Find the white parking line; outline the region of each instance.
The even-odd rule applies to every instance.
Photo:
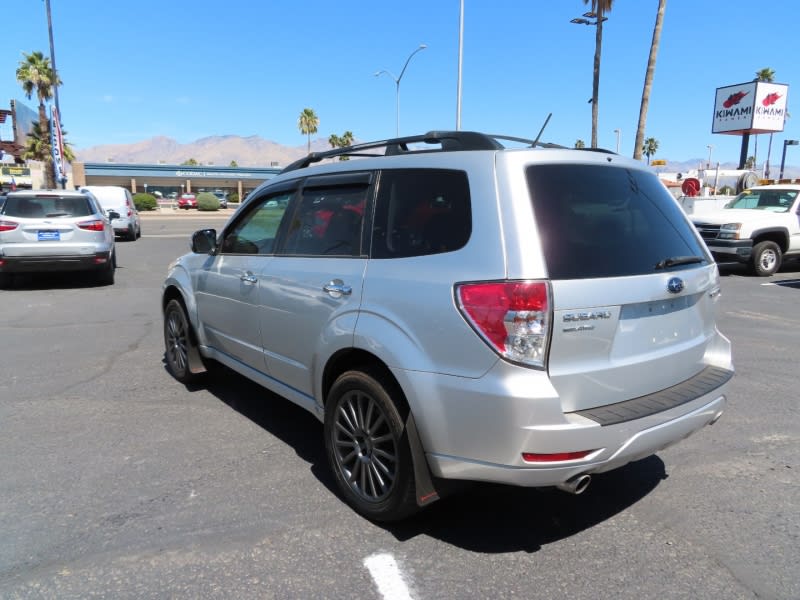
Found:
[[[378,588],[378,590],[384,600],[413,600],[402,574],[393,556],[385,553],[383,554],[375,554],[364,559],[363,563],[370,573]]]
[[[772,282],[768,282],[760,284],[763,286],[774,286],[791,285],[795,285],[800,284],[800,279],[787,279],[785,280],[779,280]]]

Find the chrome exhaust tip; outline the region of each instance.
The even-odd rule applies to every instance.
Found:
[[[556,486],[560,490],[574,495],[578,495],[584,492],[591,482],[591,476],[587,474],[582,474],[573,477],[567,481]]]

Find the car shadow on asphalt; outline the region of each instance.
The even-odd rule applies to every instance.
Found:
[[[2,291],[28,291],[70,289],[93,288],[111,288],[115,286],[97,282],[94,272],[55,272],[53,273],[15,273],[11,282],[1,287]],[[123,267],[117,266],[116,268],[119,272]]]
[[[663,461],[654,455],[610,472],[594,476],[591,484],[583,494],[576,496],[550,488],[527,488],[481,483],[453,483],[453,491],[406,521],[391,524],[377,523],[401,542],[420,536],[429,536],[473,552],[494,553],[522,551],[535,553],[545,545],[567,538],[601,523],[630,507],[653,491],[667,476]],[[335,496],[340,497],[326,460],[321,423],[307,411],[223,366],[219,366],[200,384],[188,389],[205,389],[231,408],[292,448],[298,456],[309,463],[312,474]]]

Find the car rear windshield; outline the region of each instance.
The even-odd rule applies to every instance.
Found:
[[[569,279],[628,276],[652,273],[662,269],[708,264],[711,260],[701,242],[697,238],[679,206],[655,175],[637,170],[605,165],[562,165],[532,165],[526,169],[527,181],[551,279]]]
[[[94,214],[92,204],[88,198],[80,196],[70,196],[49,195],[45,196],[9,196],[6,201],[0,213],[9,216],[25,218],[32,218],[47,217],[51,218],[62,217],[82,217]]]

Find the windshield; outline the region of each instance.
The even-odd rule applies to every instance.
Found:
[[[744,191],[727,204],[725,208],[732,209],[749,209],[764,210],[774,212],[788,212],[791,208],[798,194],[798,190],[779,190],[775,189],[763,190],[754,189]]]

